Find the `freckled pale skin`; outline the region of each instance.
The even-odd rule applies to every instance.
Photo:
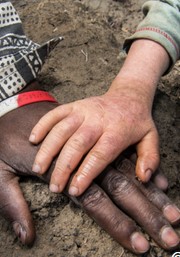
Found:
[[[75,196],[81,195],[97,175],[98,176],[106,166],[110,163],[125,149],[132,144],[136,144],[137,153],[136,174],[142,182],[147,182],[158,167],[159,161],[159,151],[158,134],[151,115],[152,104],[157,84],[162,74],[167,70],[169,63],[169,56],[162,46],[152,41],[142,39],[134,42],[131,47],[126,60],[122,68],[107,92],[100,96],[84,99],[60,106],[47,114],[39,121],[33,129],[31,135],[30,142],[37,143],[44,139],[41,147],[36,156],[33,167],[33,171],[43,175],[48,168],[53,158],[61,151],[58,157],[51,179],[50,186],[50,190],[54,192],[62,192],[66,185],[72,172],[78,167],[76,174],[71,182],[69,193]],[[81,162],[83,155],[87,156]]]

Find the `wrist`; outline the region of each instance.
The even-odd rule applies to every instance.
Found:
[[[134,41],[131,46],[124,64],[121,70],[121,74],[126,74],[127,71],[130,71],[133,75],[138,77],[142,79],[146,76],[148,80],[152,83],[154,80],[157,83],[162,75],[165,73],[169,66],[170,62],[170,58],[165,48],[158,43],[148,39],[139,39],[135,41]]]
[[[142,97],[152,105],[153,100],[157,85],[161,77],[167,69],[169,65],[170,59],[168,54],[164,48],[156,42],[149,40],[143,39],[134,41],[130,49],[127,57],[119,73],[114,80],[109,90],[111,92],[115,90],[119,92],[125,91],[135,95],[137,98],[139,94]]]
[[[152,91],[152,87],[145,86],[145,84],[140,80],[133,77],[122,77],[118,75],[113,81],[109,89],[106,94],[112,96],[112,95],[116,98],[122,99],[127,99],[128,102],[134,102],[138,103],[142,106],[144,106],[144,111],[146,108],[147,112],[151,112],[154,96],[155,90],[153,89]]]

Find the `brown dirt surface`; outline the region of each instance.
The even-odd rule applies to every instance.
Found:
[[[99,95],[106,91],[122,65],[125,55],[121,50],[125,38],[133,33],[138,23],[142,18],[141,6],[146,1],[142,0],[69,0],[14,0],[13,2],[23,22],[25,31],[29,38],[40,44],[52,38],[60,35],[64,37],[64,41],[59,44],[49,57],[39,77],[40,83],[49,91],[56,96],[60,103],[64,103],[94,95]],[[23,247],[17,240],[9,223],[0,218],[0,257],[131,257],[135,256],[123,248],[109,236],[87,216],[84,212],[69,201],[67,197],[50,193],[47,186],[35,179],[22,179],[21,185],[31,210],[37,231],[37,238],[32,248]],[[170,74],[161,79],[154,103],[154,116],[160,135],[161,168],[169,180],[168,196],[180,207],[180,190],[179,161],[178,156],[180,147],[178,128],[180,115],[179,110],[180,82],[180,63],[178,62]],[[171,254],[159,248],[150,238],[151,248],[149,253],[143,256],[150,257],[169,257]]]

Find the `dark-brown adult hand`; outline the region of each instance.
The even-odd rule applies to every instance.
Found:
[[[173,249],[178,243],[178,238],[170,224],[178,223],[176,212],[172,209],[176,208],[170,201],[165,194],[150,182],[146,187],[134,179],[134,167],[131,161],[125,159],[121,162],[121,166],[119,171],[110,166],[106,169],[98,179],[97,183],[93,183],[85,192],[81,197],[71,199],[85,210],[91,218],[92,218],[118,242],[123,246],[133,252],[138,253],[146,252],[149,248],[149,244],[136,225],[135,220],[163,249]],[[0,186],[0,198],[1,214],[12,223],[14,229],[16,234],[24,244],[32,244],[35,238],[35,230],[31,216],[27,205],[19,186],[18,178],[11,167],[1,161]],[[171,210],[176,214],[170,213]]]
[[[162,191],[158,190],[151,182],[146,187],[139,183],[134,177],[134,166],[130,160],[124,159],[118,165],[118,170],[109,166],[96,181],[86,190],[84,194],[76,198],[70,198],[81,206],[88,214],[92,218],[116,240],[123,246],[133,252],[138,253],[146,252],[150,245],[136,225],[136,221],[163,249],[171,249],[175,247],[179,244],[179,238],[170,225],[178,222],[180,216],[179,212]],[[30,171],[39,146],[31,145],[28,140],[29,135],[32,128],[41,116],[54,107],[53,103],[36,103],[13,111],[0,118],[0,182],[0,213],[11,222],[16,234],[24,244],[32,244],[35,237],[35,230],[28,206],[19,187],[18,176],[25,175],[36,175]],[[48,172],[40,178],[48,183],[53,169],[53,164]]]

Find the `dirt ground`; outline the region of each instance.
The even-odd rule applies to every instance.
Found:
[[[125,56],[121,49],[125,38],[133,33],[138,23],[142,19],[141,6],[144,0],[59,0],[15,0],[13,2],[23,22],[26,33],[34,42],[42,43],[51,38],[61,35],[65,38],[52,53],[45,65],[39,77],[40,83],[49,91],[56,96],[60,103],[64,103],[94,95],[99,95],[106,91],[123,63]],[[0,257],[131,257],[136,256],[122,248],[119,244],[112,239],[83,212],[62,195],[55,195],[50,193],[47,186],[36,180],[26,179],[21,181],[21,185],[32,212],[37,232],[37,238],[32,248],[23,247],[15,237],[9,224],[0,217]],[[178,157],[180,144],[178,130],[180,113],[178,113],[180,90],[180,63],[177,63],[169,75],[161,79],[154,104],[154,117],[160,134],[161,168],[167,176],[169,180],[168,196],[180,207],[180,190],[179,161]],[[171,254],[162,250],[151,240],[151,249],[149,253],[143,256],[150,257],[167,257]]]

